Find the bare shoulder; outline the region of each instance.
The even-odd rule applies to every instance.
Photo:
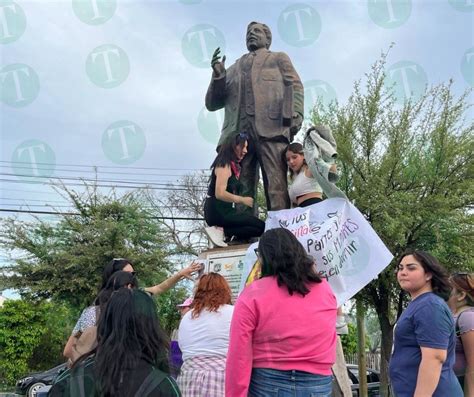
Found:
[[[224,165],[226,166],[222,166],[216,167],[214,172],[215,172],[216,177],[219,176],[230,176],[231,174],[231,169],[230,165]]]

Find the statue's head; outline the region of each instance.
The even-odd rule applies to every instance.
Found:
[[[247,47],[249,51],[254,51],[261,48],[269,48],[271,44],[272,39],[272,35],[270,30],[268,26],[262,23],[256,22],[251,22],[247,28],[246,41]]]

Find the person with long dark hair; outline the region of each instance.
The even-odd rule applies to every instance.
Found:
[[[175,286],[177,283],[185,278],[190,278],[192,273],[199,271],[201,267],[199,263],[192,262],[190,265],[180,270],[164,281],[158,284],[144,289],[152,295],[159,295],[164,293]],[[99,289],[99,293],[105,287],[111,275],[120,270],[126,271],[135,274],[135,272],[132,261],[126,258],[114,258],[105,266],[103,271],[101,285]]]
[[[205,230],[214,245],[222,247],[227,246],[223,236],[247,242],[250,238],[259,237],[263,232],[266,224],[256,217],[236,210],[236,205],[240,204],[252,208],[254,203],[254,197],[242,196],[240,192],[242,188],[240,181],[240,163],[247,153],[248,137],[246,133],[239,133],[221,145],[217,156],[210,167],[212,171],[204,208],[205,219],[208,226]]]
[[[453,274],[449,280],[453,288],[448,303],[454,317],[456,336],[456,358],[454,367],[454,371],[463,389],[465,397],[474,396],[474,273],[459,272]]]
[[[202,276],[199,280],[190,310],[183,317],[180,324],[178,334],[178,340],[184,362],[177,380],[184,397],[224,397],[225,364],[229,340],[229,331],[233,310],[231,303],[231,290],[225,278],[219,274],[211,272]]]
[[[91,354],[84,356],[70,369],[66,371],[58,377],[49,393],[51,397],[61,396],[66,397],[129,397],[134,396],[147,397],[177,397],[181,396],[179,389],[169,373],[168,355],[169,351],[169,340],[160,326],[156,311],[155,304],[148,294],[137,289],[121,288],[112,294],[106,307],[99,319],[97,333],[97,347]]]
[[[126,258],[115,258],[107,263],[103,270],[101,285],[99,289],[93,305],[86,307],[81,314],[64,348],[63,355],[68,359],[73,360],[75,355],[74,350],[74,346],[81,335],[87,329],[96,325],[97,320],[100,309],[100,305],[99,298],[103,291],[107,289],[106,286],[112,275],[119,271],[128,272],[135,276],[135,271],[131,260]],[[161,283],[154,286],[145,288],[145,291],[151,295],[159,295],[167,291],[176,285],[181,280],[185,278],[191,278],[191,274],[200,270],[202,265],[193,262],[187,267],[179,271]],[[134,282],[137,283],[136,278]]]
[[[462,397],[462,391],[453,370],[455,359],[455,332],[453,319],[446,301],[450,297],[451,288],[446,271],[432,255],[424,251],[418,250],[412,250],[402,255],[397,266],[397,279],[400,287],[410,295],[410,302],[397,321],[394,332],[394,344],[389,371],[392,387],[397,397],[419,397],[423,396],[444,397]]]
[[[100,313],[104,311],[107,304],[113,292],[121,288],[138,288],[138,281],[133,273],[125,271],[116,271],[110,278],[105,287],[100,292],[96,300],[96,305],[92,307],[94,319],[94,324],[80,329],[75,335],[75,342],[72,346],[70,355],[68,361],[70,366],[82,355],[91,351],[97,344],[96,324],[99,317]]]
[[[258,254],[261,265],[261,277],[246,287],[237,300],[231,325],[230,340],[226,369],[226,395],[234,397],[265,396],[272,394],[313,395],[324,397],[331,397],[331,368],[336,358],[336,299],[328,282],[318,276],[313,259],[308,256],[304,248],[289,230],[281,228],[267,230],[259,240]]]

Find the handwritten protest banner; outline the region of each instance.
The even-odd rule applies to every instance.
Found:
[[[340,305],[347,301],[372,280],[391,262],[393,256],[358,209],[347,200],[340,198],[331,198],[308,207],[269,212],[266,223],[266,230],[283,227],[291,231],[298,239],[310,256],[314,258],[318,273],[330,283]],[[243,274],[240,289],[250,282],[258,270],[257,258],[255,253],[258,243],[254,243],[249,248],[245,257]]]

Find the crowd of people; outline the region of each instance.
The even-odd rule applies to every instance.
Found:
[[[50,396],[103,396],[264,397],[273,395],[316,396],[332,396],[333,383],[332,368],[336,359],[337,329],[342,314],[328,282],[317,274],[314,261],[291,232],[281,227],[264,232],[265,223],[257,217],[238,210],[238,205],[253,208],[253,198],[241,195],[240,163],[247,153],[248,135],[242,133],[222,144],[214,162],[205,207],[205,218],[210,227],[206,231],[215,245],[223,247],[230,243],[248,241],[260,237],[257,251],[260,265],[259,278],[246,287],[234,303],[228,282],[218,273],[203,274],[196,283],[193,295],[178,306],[182,316],[179,327],[169,339],[160,326],[152,296],[166,292],[182,279],[201,272],[201,264],[194,263],[157,285],[140,290],[132,262],[125,258],[115,258],[105,266],[100,287],[94,303],[83,311],[64,349],[70,368],[57,379],[50,392]],[[397,265],[396,273],[400,288],[408,293],[411,301],[396,323],[389,372],[392,390],[397,397],[427,396],[442,397],[474,396],[474,274],[457,273],[450,276],[430,253],[417,250],[403,254]],[[332,160],[336,148],[329,146],[327,163],[318,168],[316,178],[306,161],[302,143],[291,143],[284,153],[290,172],[289,196],[294,207],[303,207],[321,202],[328,182],[337,180],[337,172]],[[323,130],[324,137],[331,133]]]
[[[261,397],[274,395],[331,396],[333,385],[332,369],[336,356],[336,330],[337,304],[329,283],[318,276],[312,259],[292,233],[283,228],[267,230],[260,238],[257,251],[261,267],[261,277],[245,288],[234,303],[228,282],[218,273],[203,274],[196,283],[194,294],[179,306],[182,317],[172,345],[160,325],[152,295],[164,292],[181,279],[199,271],[200,264],[192,264],[158,286],[140,290],[131,261],[127,259],[114,259],[104,269],[104,280],[94,304],[84,310],[66,345],[64,353],[70,360],[70,368],[58,377],[50,391],[49,396],[106,396]],[[412,251],[403,255],[397,264],[396,275],[401,288],[409,294],[411,300],[395,326],[393,351],[390,363],[390,381],[396,397],[420,396],[453,397],[472,396],[474,389],[474,274],[457,273],[450,276],[431,254],[421,251]],[[86,343],[80,343],[83,336],[88,336]]]
[[[169,340],[161,328],[151,296],[168,291],[180,280],[200,271],[202,265],[194,263],[158,285],[140,290],[132,262],[125,258],[115,258],[104,268],[101,285],[94,303],[83,311],[64,349],[64,355],[69,359],[70,369],[59,378],[51,390],[50,396],[106,396],[263,397],[272,395],[317,396],[332,396],[332,370],[336,357],[337,333],[342,315],[329,283],[318,275],[314,261],[291,232],[281,227],[264,232],[265,222],[238,207],[254,207],[254,199],[241,194],[240,163],[247,153],[249,137],[243,132],[222,144],[213,164],[205,207],[206,231],[214,245],[224,248],[229,243],[249,242],[258,238],[259,278],[244,289],[233,306],[231,290],[225,278],[216,273],[203,274],[196,284],[194,294],[179,306],[182,321]],[[423,251],[413,251],[403,255],[397,265],[396,274],[401,288],[409,294],[411,300],[395,325],[393,353],[390,362],[390,379],[396,397],[422,396],[457,397],[474,395],[474,275],[466,273],[448,274],[433,256]],[[294,208],[318,204],[337,179],[335,143],[329,130],[320,129],[314,139],[323,141],[326,152],[324,163],[309,169],[302,143],[292,142],[284,152],[289,171],[289,195]]]
[[[113,292],[123,287],[130,288],[138,288],[138,283],[133,266],[132,261],[126,258],[113,258],[105,267],[103,271],[101,285],[99,289],[97,297],[92,305],[83,310],[66,344],[63,354],[72,364],[79,356],[95,346],[96,325],[101,311],[105,307]],[[181,270],[174,275],[157,285],[143,289],[149,296],[159,295],[169,290],[184,278],[191,278],[191,274],[195,273],[201,269],[201,265],[194,263]]]

